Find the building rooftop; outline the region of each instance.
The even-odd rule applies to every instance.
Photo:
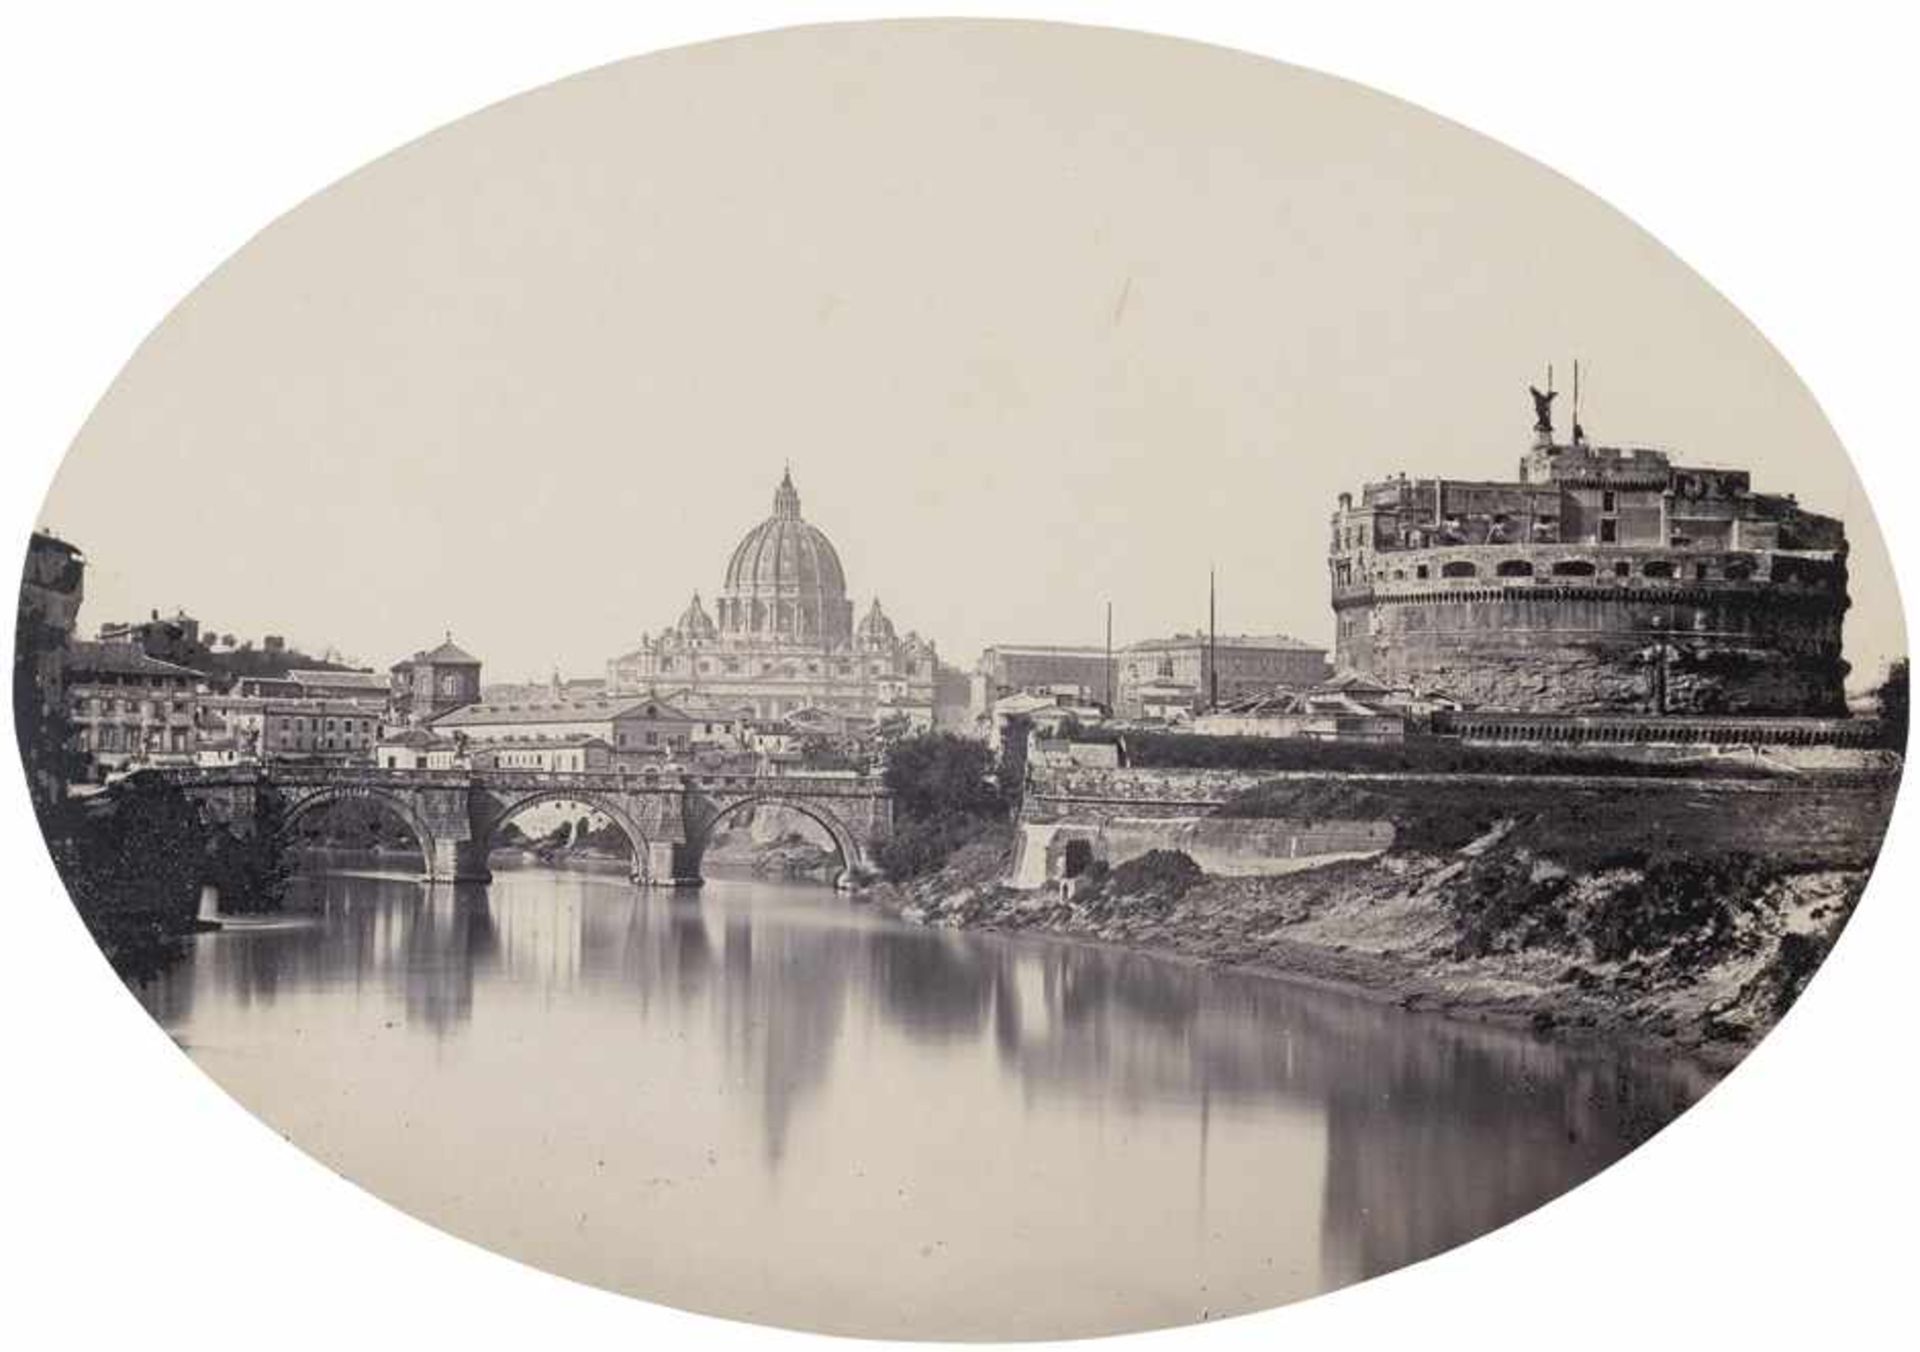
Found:
[[[424,650],[393,664],[392,670],[423,662],[441,665],[462,665],[481,666],[481,661],[454,644],[449,635],[443,643],[430,651]]]
[[[1098,646],[1052,645],[1032,644],[991,644],[982,652],[1006,655],[1063,656],[1081,656],[1099,658],[1105,658],[1105,650]]]
[[[378,743],[379,747],[438,748],[451,748],[455,745],[454,740],[423,729],[408,729],[381,737]]]
[[[1223,649],[1325,652],[1325,645],[1311,643],[1283,634],[1260,635],[1222,634],[1210,639],[1207,634],[1177,634],[1168,638],[1143,640],[1127,645],[1126,652],[1157,651],[1211,644]]]
[[[291,668],[286,671],[283,679],[303,685],[326,686],[337,688],[356,687],[384,696],[390,690],[387,678],[370,671]]]
[[[551,749],[570,749],[597,746],[610,748],[610,744],[602,737],[585,734],[555,737],[515,736],[489,740],[475,750],[490,750],[524,748]]]
[[[476,703],[463,706],[442,714],[432,720],[432,726],[438,730],[481,725],[521,724],[528,725],[610,720],[617,717],[688,718],[686,713],[661,699],[627,696],[618,698],[597,698],[512,702],[502,704]]]
[[[111,642],[76,640],[69,648],[65,665],[68,673],[86,673],[185,677],[201,680],[204,673],[149,656],[139,644],[130,642]]]

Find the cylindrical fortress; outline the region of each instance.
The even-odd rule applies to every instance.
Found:
[[[1745,472],[1675,468],[1661,452],[1553,444],[1544,434],[1522,464],[1519,482],[1394,479],[1367,485],[1358,504],[1342,494],[1329,554],[1338,668],[1481,708],[1564,713],[1616,712],[1843,715],[1842,622],[1848,606],[1846,544],[1841,522],[1801,510],[1792,499],[1754,494]]]

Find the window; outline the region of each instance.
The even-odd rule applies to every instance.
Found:
[[[1629,576],[1631,570],[1629,562],[1624,561],[1614,563],[1614,574],[1619,577],[1625,577]]]
[[[1600,542],[1605,543],[1617,543],[1618,521],[1611,518],[1604,518],[1600,523]]]
[[[1615,491],[1607,490],[1602,493],[1602,512],[1611,513],[1617,510]]]

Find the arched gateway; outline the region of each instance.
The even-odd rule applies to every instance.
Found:
[[[801,812],[822,824],[841,854],[846,882],[871,872],[870,845],[892,832],[892,796],[876,776],[706,775],[671,773],[576,773],[273,766],[151,770],[183,791],[209,819],[241,832],[251,828],[257,796],[265,790],[281,795],[289,822],[334,802],[357,799],[384,805],[413,832],[425,860],[425,877],[431,881],[481,882],[490,880],[487,858],[501,824],[522,810],[546,799],[573,801],[612,820],[632,843],[632,880],[651,885],[698,886],[705,847],[718,823],[753,804],[779,805]]]

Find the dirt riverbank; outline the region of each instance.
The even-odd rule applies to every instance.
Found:
[[[1736,1061],[1784,1014],[1841,931],[1863,889],[1872,855],[1850,840],[1829,850],[1810,848],[1803,834],[1790,850],[1767,851],[1766,822],[1747,817],[1742,834],[1753,849],[1596,850],[1591,827],[1555,811],[1475,823],[1477,834],[1407,831],[1415,845],[1274,878],[1220,878],[1203,875],[1185,856],[1157,853],[1096,875],[1068,897],[1057,887],[1018,892],[1005,887],[1011,834],[963,847],[940,871],[903,885],[883,884],[862,894],[885,910],[920,923],[1011,932],[1035,931],[1123,945],[1178,958],[1345,988],[1378,1000],[1571,1035],[1632,1036],[1682,1047],[1722,1066]]]

